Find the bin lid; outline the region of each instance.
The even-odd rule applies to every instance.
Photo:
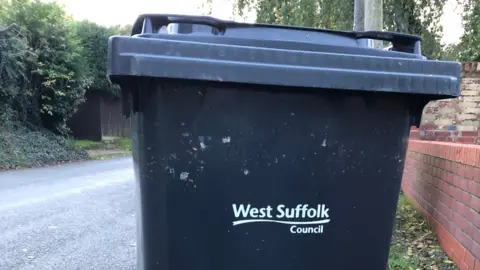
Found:
[[[109,39],[109,48],[108,75],[112,83],[125,76],[137,76],[272,85],[319,88],[425,94],[453,97],[459,96],[461,64],[456,62],[429,60],[421,55],[421,40],[419,36],[398,33],[378,31],[358,32],[264,24],[252,24],[221,20],[212,17],[165,14],[146,14],[139,16],[132,28],[132,36],[114,36]],[[367,41],[372,39],[388,41],[392,44],[389,50],[370,48]]]

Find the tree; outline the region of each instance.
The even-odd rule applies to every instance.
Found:
[[[108,27],[102,26],[90,21],[85,20],[83,21],[77,22],[77,31],[80,41],[80,43],[83,47],[83,56],[86,64],[85,69],[89,78],[92,78],[92,82],[89,86],[87,90],[94,91],[102,91],[111,96],[115,97],[119,96],[120,89],[117,85],[113,84],[107,79],[108,45],[108,41],[111,36],[118,35],[130,35],[132,26],[130,25],[117,25],[113,27]]]
[[[440,19],[443,13],[443,7],[446,1],[444,0],[384,0],[384,21],[385,29],[391,31],[413,34],[421,36],[423,38],[422,47],[422,53],[430,59],[441,59],[443,50],[441,42],[441,38],[443,34],[443,30],[440,24]]]
[[[451,61],[459,61],[461,53],[463,53],[461,51],[460,44],[449,44],[444,47],[442,55],[442,60]]]
[[[459,60],[468,62],[471,61],[480,61],[480,0],[467,0],[464,5],[464,12],[462,18],[463,20],[464,32],[461,38],[460,42],[456,48],[459,52],[458,56]]]
[[[85,64],[82,56],[83,50],[77,36],[75,22],[66,13],[64,9],[54,2],[42,2],[38,0],[0,0],[0,22],[6,24],[14,23],[18,24],[28,43],[28,50],[37,57],[25,66],[25,73],[27,85],[26,89],[32,96],[33,107],[30,111],[30,115],[35,123],[40,123],[45,127],[58,133],[67,133],[66,121],[74,114],[78,105],[82,103],[85,90],[92,81],[85,73],[83,68]]]
[[[263,23],[294,25],[312,27],[326,28],[338,30],[352,30],[354,17],[354,1],[350,0],[240,0],[236,0],[234,10],[242,17],[245,10],[253,8],[257,13],[257,21]],[[421,35],[425,39],[422,46],[424,55],[430,58],[437,59],[441,58],[442,47],[440,41],[442,33],[442,29],[440,25],[440,18],[442,14],[442,10],[445,0],[384,0],[384,30]]]
[[[131,35],[132,25],[128,24],[129,25],[117,25],[114,27],[113,28],[115,32],[116,35],[120,35],[127,36]]]
[[[247,9],[253,8],[257,13],[257,22],[264,23],[290,25],[325,28],[343,30],[351,30],[353,27],[353,16],[354,12],[353,5],[353,1],[323,0],[291,0],[287,1],[281,0],[236,0],[235,5],[235,12],[242,16]]]
[[[92,78],[92,82],[89,86],[87,90],[102,91],[114,96],[117,96],[119,92],[118,86],[110,83],[106,76],[107,71],[108,51],[108,41],[109,37],[115,35],[118,31],[118,29],[112,27],[108,28],[89,21],[82,21],[77,23],[77,31],[80,41],[80,43],[83,47],[83,56],[86,64],[85,69],[89,78]]]
[[[0,33],[0,118],[0,125],[4,125],[13,121],[21,122],[25,122],[27,118],[27,111],[30,105],[29,94],[25,88],[28,82],[27,78],[25,74],[27,65],[37,57],[28,51],[28,43],[24,36],[20,33],[16,24],[12,24],[6,27],[1,28]]]

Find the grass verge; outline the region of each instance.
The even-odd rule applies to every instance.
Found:
[[[397,211],[396,222],[393,234],[388,265],[390,270],[454,270],[458,269],[454,263],[448,257],[438,244],[434,233],[429,229],[427,223],[423,217],[419,214],[415,208],[402,193],[399,198]]]
[[[79,148],[84,149],[86,150],[95,148],[100,143],[98,142],[87,140],[75,140],[74,142],[73,140],[74,145]]]
[[[98,142],[94,141],[86,140],[77,140],[73,141],[74,145],[78,147],[79,148],[86,150],[118,150],[131,151],[131,140],[129,139],[123,138],[121,139],[111,140]]]
[[[91,155],[90,158],[94,160],[102,160],[114,158],[123,157],[131,156],[131,152],[127,151],[124,153],[107,154],[101,155]]]
[[[97,160],[101,160],[118,157],[131,156],[131,139],[121,138],[123,139],[108,140],[99,142],[87,140],[77,140],[73,141],[75,146],[88,151],[90,159]]]

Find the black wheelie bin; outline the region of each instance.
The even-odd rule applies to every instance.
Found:
[[[385,270],[387,262],[410,127],[419,124],[423,107],[430,101],[459,96],[460,63],[428,60],[421,55],[421,39],[416,36],[386,32],[349,32],[275,25],[239,23],[198,16],[148,14],[140,16],[133,26],[132,36],[114,36],[109,39],[108,75],[111,81],[120,85],[123,110],[127,117],[132,117],[132,136],[138,210],[137,252],[139,269],[180,270],[349,270],[354,269]],[[392,45],[390,50],[373,49],[366,45],[369,39],[389,41]],[[158,31],[174,23],[178,31]]]

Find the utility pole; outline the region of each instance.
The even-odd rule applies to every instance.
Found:
[[[365,19],[364,21],[365,15],[365,0],[355,0],[354,3],[354,31],[364,31],[365,27]]]
[[[383,0],[365,0],[365,31],[383,31]],[[381,48],[383,43],[377,40],[373,42],[375,48]]]

